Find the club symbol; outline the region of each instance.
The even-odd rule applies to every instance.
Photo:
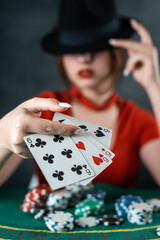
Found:
[[[84,125],[80,125],[78,126],[86,132],[87,131],[88,131],[87,127]]]
[[[62,142],[64,139],[65,138],[59,135],[54,135],[53,141],[56,142],[62,143]]]
[[[51,155],[46,154],[43,158],[43,160],[48,161],[48,163],[52,164],[54,161],[53,162],[54,156],[55,155],[49,154]]]
[[[46,146],[46,142],[41,140],[42,139],[38,138],[37,137],[35,145],[36,147],[40,147],[43,148],[44,146],[45,144]]]
[[[86,169],[87,167],[88,166],[84,164],[83,167],[84,168]]]
[[[56,172],[51,175],[55,178],[58,178],[59,181],[62,181],[63,179],[64,172],[62,171],[57,172],[59,171],[57,170],[54,171]]]
[[[97,128],[99,129],[94,132],[97,137],[102,137],[106,135],[100,130],[104,130],[100,127]]]
[[[79,166],[73,165],[73,167],[71,169],[72,171],[77,173],[79,175],[83,174],[82,173],[81,169],[82,171],[82,166],[78,165]]]
[[[68,149],[69,150],[65,149],[63,149],[65,150],[60,153],[65,156],[65,154],[67,158],[71,158],[72,157],[71,153],[72,155],[72,150]]]

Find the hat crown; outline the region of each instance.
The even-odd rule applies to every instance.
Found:
[[[60,6],[59,17],[59,28],[65,30],[85,30],[95,28],[109,23],[116,18],[117,18],[117,14],[115,6],[113,0],[65,0],[61,0]]]

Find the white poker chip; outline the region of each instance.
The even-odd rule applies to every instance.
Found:
[[[52,231],[54,232],[58,232],[57,233],[70,231],[74,228],[74,224],[73,223],[69,224],[66,226],[55,226],[55,225],[50,223],[46,221],[45,222],[46,226]]]
[[[141,225],[151,223],[152,221],[153,206],[147,203],[133,203],[129,206],[128,211],[127,217],[129,222],[135,224]]]
[[[156,212],[160,211],[160,199],[154,198],[150,199],[148,199],[147,202],[148,203],[152,205],[153,207],[153,211]]]
[[[76,218],[75,223],[79,226],[88,228],[86,227],[93,227],[98,225],[99,224],[99,220],[94,217],[81,217],[77,219]]]
[[[56,211],[53,213],[51,213],[46,216],[48,217],[45,217],[45,219],[48,223],[49,222],[54,225],[65,226],[68,224],[73,223],[74,219],[73,215],[71,213],[62,211]]]
[[[67,189],[63,188],[64,189],[57,190],[53,192],[55,196],[56,195],[60,197],[62,196],[63,197],[67,198],[71,198],[71,194]]]
[[[153,206],[151,204],[142,202],[143,203],[139,203],[136,202],[132,203],[129,207],[129,209],[136,209],[138,211],[142,211],[145,212],[143,211],[148,212],[153,211]]]
[[[160,227],[156,229],[156,232],[159,237],[160,235]]]

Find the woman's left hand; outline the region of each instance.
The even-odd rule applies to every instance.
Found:
[[[138,42],[130,40],[116,39],[112,39],[108,42],[112,45],[116,47],[121,47],[126,49],[128,53],[128,58],[124,72],[124,75],[127,76],[132,73],[135,80],[143,86],[146,90],[150,88],[153,84],[157,83],[159,84],[160,77],[159,76],[159,70],[158,53],[157,48],[152,44],[152,40],[150,35],[149,33],[141,24],[134,20],[131,20],[131,25],[133,29],[137,32],[140,37],[140,42]]]

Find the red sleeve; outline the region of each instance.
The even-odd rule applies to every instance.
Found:
[[[139,108],[139,110],[137,110],[137,116],[135,122],[135,128],[137,128],[137,135],[138,133],[137,139],[139,147],[140,147],[149,141],[153,139],[159,138],[159,131],[158,126],[156,120],[152,114],[152,113],[149,112],[143,109]]]

